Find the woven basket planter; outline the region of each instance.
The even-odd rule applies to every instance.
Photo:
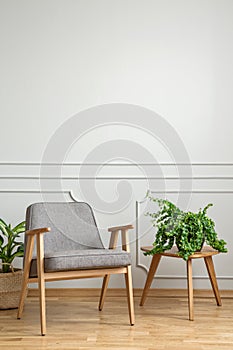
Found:
[[[19,299],[21,290],[23,274],[23,270],[16,270],[15,272],[3,273],[2,274],[0,270],[0,309],[6,309],[17,308],[19,303]]]

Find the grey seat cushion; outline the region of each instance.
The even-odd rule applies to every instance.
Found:
[[[123,251],[108,249],[87,249],[83,250],[78,250],[64,251],[49,253],[45,254],[44,267],[45,265],[45,272],[54,271],[64,271],[68,270],[89,269],[96,268],[115,267],[126,266],[131,265],[131,257],[130,253]],[[31,265],[30,277],[33,277],[37,276],[36,258],[33,258]]]

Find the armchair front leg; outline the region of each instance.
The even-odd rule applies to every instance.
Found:
[[[104,276],[103,281],[100,298],[99,303],[99,311],[102,311],[105,298],[107,289],[109,282],[110,278],[110,274],[108,274]],[[109,245],[109,249],[116,249],[117,245],[118,238],[119,234],[119,230],[117,229],[118,230],[111,231],[111,235]]]
[[[125,280],[127,292],[128,307],[130,320],[130,324],[133,325],[134,325],[135,321],[134,308],[133,294],[132,275],[132,269],[130,264],[128,267],[127,265],[127,271],[125,274]],[[128,229],[130,229],[134,227],[129,227],[129,224],[121,229],[122,243],[122,250],[124,250],[129,253],[130,253],[129,239],[128,234]]]
[[[39,288],[40,302],[41,329],[41,334],[45,336],[46,330],[45,305],[45,292],[44,269],[44,248],[43,233],[50,231],[50,228],[45,227],[45,228],[34,229],[25,232],[28,238],[27,242],[25,258],[24,267],[24,271],[22,288],[21,292],[17,318],[20,319],[22,314],[26,293],[29,277],[33,251],[35,236],[37,240],[37,271]]]
[[[41,335],[45,336],[46,332],[46,318],[45,297],[45,289],[44,268],[44,242],[43,235],[38,233],[37,238],[37,267],[38,283],[39,291],[40,311],[41,331]]]
[[[119,233],[121,230],[122,246],[122,250],[125,250],[126,252],[130,252],[128,237],[128,230],[134,228],[133,225],[125,225],[123,226],[118,226],[109,228],[108,231],[112,233],[111,234],[110,240],[109,249],[116,249]],[[128,304],[130,320],[130,324],[134,326],[134,309],[133,298],[132,277],[131,266],[127,266],[127,271],[125,274],[125,280],[127,292]],[[99,310],[101,311],[103,307],[104,302],[109,281],[110,277],[110,274],[104,276],[103,282],[100,299],[99,306]]]
[[[34,245],[34,239],[35,239],[34,235],[30,235],[28,238],[27,243],[25,255],[24,265],[23,278],[21,291],[20,296],[19,306],[18,308],[17,319],[19,319],[21,318],[24,306],[25,298],[26,298],[27,288],[30,270],[31,262],[32,258],[32,254]]]

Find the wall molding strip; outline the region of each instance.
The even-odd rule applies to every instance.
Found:
[[[154,280],[159,279],[176,279],[187,280],[187,276],[183,275],[158,275],[156,274],[154,278]],[[208,276],[198,275],[194,275],[193,278],[194,279],[208,280],[209,282],[209,278]],[[233,278],[233,276],[216,276],[218,280],[232,280]],[[140,265],[141,269],[142,267],[148,274],[149,269],[145,266],[144,265]]]
[[[102,166],[100,165],[109,166],[233,166],[233,163],[229,162],[194,162],[186,163],[188,162],[173,163],[169,162],[151,163],[110,163],[94,162],[92,163],[74,162],[61,163],[57,162],[43,162],[45,163],[39,162],[0,162],[0,166],[54,166]]]
[[[72,192],[68,191],[54,190],[0,190],[0,193],[16,193],[23,194],[21,193],[25,194],[29,193],[31,194],[36,193],[34,194],[41,193],[56,194],[58,193],[69,194]]]
[[[196,194],[233,194],[233,191],[229,191],[213,190],[189,190],[185,191],[177,190],[166,190],[162,191],[157,191],[153,193],[160,194],[174,194],[178,193],[185,194],[191,194],[189,193]],[[0,190],[0,193],[43,193],[70,193],[70,191],[44,190],[14,190],[10,189],[12,190]],[[144,201],[140,201],[141,204]]]
[[[155,176],[101,176],[84,177],[72,176],[0,176],[0,180],[22,180],[26,179],[35,180],[54,180],[58,179],[67,180],[94,180],[92,179],[99,180],[144,180],[148,179],[155,180],[233,180],[233,176],[197,176],[189,177],[167,176],[161,177]]]

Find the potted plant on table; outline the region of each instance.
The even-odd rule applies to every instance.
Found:
[[[157,230],[153,247],[149,252],[143,253],[146,255],[153,255],[157,253],[161,253],[172,248],[176,244],[178,251],[178,255],[181,256],[184,260],[188,260],[189,256],[202,249],[205,242],[210,246],[220,252],[227,252],[226,243],[223,239],[218,239],[215,229],[215,224],[213,220],[207,216],[207,209],[214,204],[208,204],[203,210],[201,209],[196,213],[190,211],[186,212],[183,211],[170,201],[163,199],[155,198],[147,194],[147,196],[150,200],[158,205],[158,210],[154,213],[149,212],[145,214],[150,216],[153,226],[157,228]]]
[[[14,269],[12,264],[14,259],[17,257],[22,257],[24,254],[24,244],[18,241],[19,235],[25,231],[25,222],[22,222],[16,226],[12,228],[10,224],[8,225],[0,218],[0,258],[2,267],[0,271],[0,309],[18,308],[18,306],[23,274],[22,270],[18,269]]]

